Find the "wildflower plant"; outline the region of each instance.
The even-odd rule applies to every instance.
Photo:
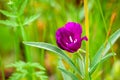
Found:
[[[81,56],[81,53],[85,53],[86,55],[86,51],[82,50],[84,49],[79,49],[77,52],[77,49],[73,55],[75,57],[72,59],[62,50],[63,49],[64,48],[59,45],[65,44],[64,43],[64,42],[60,44],[58,44],[60,47],[55,46],[51,44],[42,42],[24,42],[24,44],[35,47],[45,49],[53,52],[54,53],[58,54],[60,57],[62,59],[66,61],[70,66],[70,70],[66,69],[62,61],[62,60],[60,61],[58,69],[60,69],[62,71],[64,80],[68,79],[75,80],[83,79],[86,80],[91,80],[91,76],[98,66],[100,64],[112,56],[113,56],[116,54],[112,52],[110,53],[108,53],[108,52],[111,47],[120,36],[120,29],[118,30],[113,34],[110,36],[108,40],[111,42],[109,42],[105,45],[106,46],[102,45],[93,58],[92,62],[91,62],[87,65],[89,65],[88,75],[86,78],[85,67],[86,69],[85,63],[86,65],[85,60],[86,56],[85,58],[82,54]],[[65,48],[65,50],[69,51],[70,53],[71,51],[72,50],[68,50],[71,49],[69,46]],[[67,32],[64,32],[60,34],[58,35],[65,35],[67,34],[62,34]],[[74,27],[72,24],[72,28],[74,29]],[[68,40],[70,41],[70,39],[68,36]],[[86,37],[82,37],[85,38],[86,41],[87,39]],[[80,48],[80,45],[79,44],[75,44],[78,45]],[[74,49],[75,47],[76,46],[71,47]],[[63,39],[64,41],[64,38],[67,36],[64,36]],[[80,37],[80,34],[76,34],[79,35]],[[66,48],[70,48],[69,49],[66,49]],[[69,26],[71,26],[70,24]],[[67,45],[66,43],[65,45]],[[61,48],[62,48],[61,50],[60,48]],[[79,78],[78,76],[79,74]],[[72,32],[72,29],[71,30]]]
[[[57,29],[55,34],[54,30],[50,32],[54,32],[54,37],[56,40],[57,45],[49,44],[51,43],[41,42],[29,42],[28,40],[28,36],[26,35],[25,26],[29,25],[32,22],[39,18],[39,14],[38,13],[28,17],[28,18],[24,15],[24,11],[29,1],[30,0],[9,0],[8,6],[9,8],[9,10],[0,10],[0,14],[1,13],[7,17],[9,19],[4,20],[0,20],[0,24],[4,24],[5,25],[13,28],[15,36],[15,51],[16,59],[15,63],[10,65],[9,67],[13,67],[15,68],[15,72],[10,76],[9,80],[19,80],[23,79],[34,80],[48,80],[48,78],[46,75],[46,70],[42,64],[32,62],[32,57],[30,54],[30,50],[28,46],[30,46],[46,50],[50,51],[59,56],[59,61],[57,67],[61,72],[62,76],[64,80],[93,80],[92,74],[93,76],[93,74],[96,70],[98,66],[108,59],[113,56],[114,58],[115,54],[113,50],[111,51],[113,52],[108,51],[112,48],[113,45],[120,36],[120,29],[119,29],[109,36],[107,36],[106,40],[90,59],[89,55],[91,54],[90,51],[89,52],[91,45],[90,47],[89,41],[91,41],[90,37],[89,36],[89,27],[88,8],[87,4],[88,6],[87,0],[84,0],[84,9],[82,9],[83,13],[79,15],[84,15],[81,20],[82,20],[85,15],[85,31],[86,33],[84,37],[82,37],[83,31],[84,31],[82,26],[79,21],[80,20],[75,21],[75,19],[72,19],[71,22],[67,22],[66,18],[63,25],[63,26]],[[18,53],[20,53],[19,44],[19,37],[22,37],[23,42],[25,50],[24,52],[26,57],[26,62],[20,61],[19,62],[19,57]],[[52,20],[54,14],[53,13],[51,14],[52,16],[50,16],[49,12],[53,12],[50,10],[52,10],[56,3],[52,3],[52,1],[47,0],[39,0],[37,1],[42,1],[48,3],[46,4],[51,6],[47,14],[47,9],[45,12],[48,18],[46,18],[48,22],[49,21],[51,20],[54,22],[56,21],[57,22],[57,20]],[[73,15],[76,15],[73,8],[70,14],[72,15],[72,18],[74,18]],[[86,44],[86,48],[81,48],[83,40]],[[102,17],[102,18],[105,25],[106,26],[104,17],[101,9],[100,10]],[[44,59],[44,50],[43,52],[41,51],[43,53],[41,57],[41,59]],[[63,10],[63,14],[66,13],[62,5]],[[47,32],[45,28],[45,32],[43,36],[45,36]],[[72,8],[72,5],[71,5],[67,8],[70,9]],[[66,63],[65,65],[66,62],[69,66],[70,67],[66,67]],[[55,24],[56,28],[58,26],[57,23]],[[78,14],[77,16],[77,20],[79,18]],[[71,58],[69,55],[70,53],[72,56]],[[44,61],[45,60],[41,60],[43,64]],[[3,76],[4,78],[4,72],[2,72]],[[65,2],[65,0],[61,0],[64,2]],[[19,36],[19,32],[20,34],[22,36]],[[1,56],[0,58],[0,63],[1,61]],[[52,30],[52,27],[49,28]],[[64,5],[64,3],[61,4]],[[54,39],[53,43],[55,41]],[[2,63],[0,64],[1,66],[2,64]],[[49,25],[51,24],[50,22]],[[20,33],[19,31],[20,28]],[[100,4],[99,7],[100,8]]]

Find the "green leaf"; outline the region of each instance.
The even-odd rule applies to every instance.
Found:
[[[21,80],[19,79],[23,78],[23,74],[17,73],[13,73],[9,78],[8,80]]]
[[[106,56],[102,57],[102,59],[98,61],[95,65],[91,67],[89,72],[91,73],[89,74],[92,74],[100,63],[101,63],[113,56],[117,54],[113,53],[108,53]]]
[[[30,17],[25,19],[24,24],[25,25],[29,24],[34,21],[39,17],[39,14],[36,14]]]
[[[5,24],[3,25],[14,27],[18,26],[18,25],[15,21],[9,20],[0,20],[0,24]]]
[[[36,72],[35,74],[39,76],[44,74],[46,73],[42,71],[40,72]]]
[[[60,68],[59,68],[61,71],[68,75],[73,79],[71,80],[80,80],[72,73],[67,71],[67,70]]]
[[[108,44],[107,42],[106,46],[104,46],[104,43],[97,52],[93,59],[92,63],[90,67],[92,67],[96,65],[101,59],[101,57],[105,55],[116,41],[120,36],[120,29],[117,30],[117,31],[112,34],[108,40]]]
[[[27,5],[28,0],[24,0],[24,1],[20,8],[18,13],[19,15],[19,16],[23,14],[24,10]]]
[[[9,12],[4,10],[0,10],[0,12],[4,15],[8,17],[14,18],[17,17],[13,14]]]
[[[46,73],[42,71],[40,72],[36,72],[35,75],[39,78],[41,79],[39,80],[48,80],[48,76],[44,74]]]
[[[62,70],[61,74],[62,72],[63,80],[72,80],[72,79],[69,75],[65,74]],[[66,68],[65,68],[63,63],[61,59],[59,61],[59,66],[58,67],[66,70]]]
[[[82,57],[77,59],[80,70],[82,74],[82,76],[85,76],[85,64],[84,60],[82,56],[79,57]]]
[[[27,75],[31,75],[31,74],[41,79],[42,78],[47,78],[46,73],[45,75],[46,71],[45,73],[45,68],[43,67],[38,63],[28,62],[26,63],[22,61],[18,61],[20,62],[16,62],[8,65],[7,67],[12,67],[13,68],[14,67],[16,69],[12,75],[13,76],[10,76],[9,80],[21,80],[23,78],[27,77]],[[41,70],[33,71],[30,72],[29,69],[33,69],[36,70],[34,69],[38,68]]]
[[[69,63],[71,67],[79,74],[80,74],[81,78],[82,77],[81,73],[72,61],[61,49],[53,45],[47,43],[41,42],[24,42],[24,44],[35,47],[45,49],[53,52],[59,55],[59,57],[60,55],[62,59],[63,58],[67,63],[68,61],[68,65]]]

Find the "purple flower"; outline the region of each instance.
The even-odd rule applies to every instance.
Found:
[[[81,44],[82,40],[86,40],[87,41],[88,40],[86,36],[82,37],[81,36],[82,32],[82,28],[80,24],[75,22],[69,22],[67,23],[63,26],[63,27],[58,29],[56,32],[56,41],[58,45],[60,48],[69,52],[73,52],[72,53],[77,51],[81,46]]]

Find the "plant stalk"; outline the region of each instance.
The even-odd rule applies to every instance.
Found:
[[[15,61],[18,61],[20,59],[19,56],[20,51],[19,44],[18,33],[18,29],[16,28],[14,28],[14,40],[15,38],[14,42],[15,52]]]
[[[85,75],[85,80],[90,80],[89,75],[89,70],[88,72],[89,66],[89,41],[90,40],[86,41],[86,56],[85,54],[86,58],[85,57],[86,61],[85,64],[86,62]],[[85,17],[85,21],[86,35],[89,40],[89,24],[88,11],[88,4],[87,0],[84,0],[84,5]]]

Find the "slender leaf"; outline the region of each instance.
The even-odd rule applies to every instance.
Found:
[[[91,67],[89,72],[90,72],[91,75],[95,70],[99,64],[103,62],[109,58],[115,55],[115,53],[110,53],[105,56],[100,60],[93,66]]]
[[[61,59],[62,58],[69,63],[72,68],[77,72],[78,72],[78,75],[79,73],[81,77],[82,77],[81,73],[72,61],[61,49],[53,45],[47,43],[41,42],[24,42],[24,44],[35,47],[45,49],[53,52],[59,55],[60,57],[61,55]]]
[[[38,18],[39,16],[39,14],[36,14],[30,17],[25,19],[24,24],[25,25],[26,25],[32,22]]]
[[[61,71],[63,78],[63,80],[72,80],[72,78],[68,75],[66,74],[62,71]],[[66,68],[65,68],[63,63],[61,59],[59,61],[59,66],[58,67],[63,69],[66,70]]]
[[[106,46],[104,46],[104,43],[97,52],[93,59],[91,66],[92,68],[94,66],[100,61],[101,57],[105,55],[116,41],[120,36],[120,29],[119,29],[114,33],[112,34],[108,40],[108,44],[107,42]]]
[[[18,25],[15,21],[9,20],[0,20],[0,24],[5,24],[3,25],[14,27],[18,26]]]
[[[80,70],[82,74],[82,76],[85,76],[85,65],[83,57],[81,57],[82,59],[79,58],[77,59]]]
[[[16,16],[13,14],[9,12],[4,10],[0,10],[1,13],[6,16],[9,17],[15,18]]]
[[[59,68],[61,71],[68,75],[73,79],[71,80],[80,80],[72,73],[71,73],[64,69],[60,68]]]

